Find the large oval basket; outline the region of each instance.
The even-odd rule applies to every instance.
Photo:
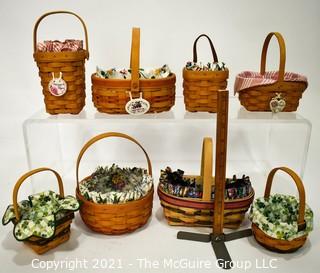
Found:
[[[196,179],[196,183],[203,183],[203,195],[202,199],[196,198],[186,198],[174,196],[165,192],[158,186],[158,193],[162,207],[163,207],[164,213],[169,225],[188,226],[212,226],[213,215],[214,211],[214,200],[211,199],[211,187],[214,182],[214,177],[212,177],[212,140],[209,138],[205,138],[203,144],[201,168],[201,176],[184,176],[187,178]],[[233,200],[225,200],[224,211],[224,227],[235,229],[239,227],[243,220],[246,212],[249,208],[254,198],[254,191],[252,191],[247,197]]]
[[[141,92],[142,97],[150,103],[150,108],[148,113],[159,113],[165,111],[169,111],[175,102],[175,87],[176,77],[173,73],[168,77],[160,79],[139,79],[140,53],[140,28],[133,28],[132,33],[131,59],[130,64],[132,79],[110,79],[98,78],[94,73],[91,77],[92,83],[92,98],[94,105],[98,111],[110,114],[127,114],[125,107],[127,102],[130,100],[130,92],[133,98],[138,98]]]
[[[94,73],[91,77],[92,85],[92,98],[94,105],[98,110],[100,112],[111,114],[127,114],[125,106],[130,99],[130,92],[133,98],[138,98],[140,95],[151,104],[148,113],[159,113],[165,111],[169,111],[175,102],[175,87],[176,77],[173,73],[166,78],[160,79],[139,79],[140,53],[140,28],[133,28],[132,31],[131,58],[130,64],[131,74],[131,79],[106,79],[98,78]]]
[[[96,136],[87,142],[81,150],[77,159],[76,172],[77,181],[76,196],[78,200],[82,202],[80,213],[83,222],[93,231],[105,234],[115,235],[127,233],[131,232],[146,224],[152,213],[153,195],[153,186],[146,196],[138,200],[132,201],[128,201],[127,203],[119,204],[99,204],[89,201],[82,196],[79,189],[79,183],[83,183],[88,177],[79,182],[79,166],[82,156],[89,147],[96,142],[104,138],[114,137],[118,137],[130,140],[139,146],[143,151],[146,157],[148,165],[148,171],[149,175],[152,175],[152,169],[151,162],[148,155],[144,149],[136,140],[129,136],[121,133],[110,132],[108,133],[104,133]]]

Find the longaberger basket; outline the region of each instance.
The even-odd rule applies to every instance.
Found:
[[[4,225],[11,221],[14,223],[14,230],[13,234],[18,241],[21,241],[38,254],[42,254],[56,247],[69,239],[70,235],[70,226],[74,217],[74,213],[79,207],[79,205],[75,198],[70,196],[64,198],[64,190],[62,180],[59,174],[55,171],[49,168],[39,168],[28,172],[21,176],[14,186],[13,193],[13,204],[8,207],[2,221]],[[51,191],[29,196],[28,200],[24,200],[18,204],[18,194],[20,187],[27,178],[37,173],[45,171],[51,171],[56,177],[59,188],[59,195]],[[57,211],[52,214],[52,213],[55,209]],[[38,205],[34,205],[36,201]]]
[[[213,146],[211,138],[205,138],[203,142],[201,166],[201,175],[187,175],[183,177],[195,179],[197,184],[203,184],[203,193],[202,198],[192,198],[178,197],[170,194],[164,191],[158,185],[158,194],[164,213],[169,225],[186,226],[212,226],[213,215],[214,211],[214,201],[211,197],[211,190],[214,183],[214,177],[212,177],[212,158]],[[224,227],[234,229],[239,227],[243,220],[246,212],[249,208],[253,200],[254,195],[254,191],[252,190],[249,195],[243,198],[230,200],[226,199],[224,207]]]
[[[154,193],[153,186],[145,196],[137,200],[129,201],[125,203],[115,204],[111,204],[95,203],[86,199],[81,193],[79,188],[79,184],[85,182],[90,176],[83,179],[84,180],[79,181],[79,168],[80,162],[84,153],[91,145],[100,140],[105,138],[116,137],[127,139],[136,144],[140,147],[146,156],[148,167],[148,174],[152,176],[152,169],[151,162],[147,153],[141,145],[133,138],[125,134],[113,132],[109,132],[98,135],[94,137],[85,144],[81,150],[77,159],[76,172],[77,185],[76,192],[77,199],[82,203],[80,210],[80,214],[83,221],[91,230],[104,234],[117,235],[131,232],[141,227],[146,224],[152,213],[153,191]]]
[[[264,42],[261,58],[260,72],[244,71],[236,76],[234,91],[239,94],[240,103],[249,111],[258,111],[289,112],[296,111],[303,93],[308,85],[306,77],[297,73],[285,72],[286,54],[286,49],[284,40],[281,34],[277,32],[270,32],[267,36]],[[266,71],[266,59],[268,46],[270,41],[273,36],[275,36],[279,44],[280,52],[280,62],[278,71]]]
[[[302,247],[306,240],[309,232],[313,229],[313,212],[306,204],[305,190],[302,181],[296,173],[287,167],[279,167],[273,169],[269,174],[267,179],[264,197],[254,201],[250,213],[250,218],[252,222],[252,230],[255,238],[259,244],[272,251],[284,253],[293,252]],[[284,195],[280,194],[270,195],[273,180],[275,173],[280,170],[289,175],[295,183],[298,190],[299,196],[298,200],[293,196]]]
[[[39,69],[39,75],[41,79],[41,83],[43,90],[44,100],[47,112],[51,114],[59,114],[63,113],[78,114],[83,108],[85,104],[85,60],[89,58],[87,29],[85,24],[81,17],[74,13],[69,11],[54,11],[46,13],[39,18],[35,24],[34,28],[33,39],[34,54],[33,55]],[[74,16],[80,20],[84,30],[86,48],[76,51],[48,52],[41,52],[37,50],[37,32],[39,24],[44,18],[54,14],[69,14]],[[53,95],[49,90],[49,84],[53,77],[62,78],[66,83],[66,92],[60,96]]]
[[[229,69],[218,71],[194,71],[183,68],[183,90],[184,100],[185,106],[187,111],[194,112],[200,111],[205,112],[217,112],[217,92],[220,90],[225,90],[227,86],[227,81],[229,74]],[[202,34],[194,41],[193,48],[193,61],[195,64],[198,60],[197,55],[197,44],[198,40],[202,37],[206,37],[209,42],[213,58],[213,62],[218,63],[218,58],[212,42],[210,38],[206,35]]]
[[[166,78],[156,79],[139,79],[140,51],[140,28],[133,28],[132,31],[131,58],[130,64],[131,72],[131,79],[108,79],[100,78],[93,74],[91,78],[92,82],[92,96],[93,102],[98,111],[111,114],[127,114],[125,107],[130,98],[129,91],[133,98],[139,98],[141,93],[143,98],[151,104],[148,113],[157,113],[170,110],[175,102],[175,87],[176,77],[173,73]]]

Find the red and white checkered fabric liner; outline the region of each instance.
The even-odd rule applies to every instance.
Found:
[[[267,72],[263,75],[262,76],[259,72],[245,71],[237,75],[235,81],[234,87],[234,91],[235,93],[248,88],[255,86],[266,85],[270,85],[274,83],[278,80],[278,71],[271,71]],[[304,82],[309,83],[307,82],[307,78],[306,76],[295,73],[290,72],[286,72],[284,76],[284,81],[300,82]]]
[[[55,52],[70,51],[75,52],[83,49],[83,41],[81,40],[67,39],[64,41],[53,40],[55,41],[48,40],[43,42],[38,42],[37,46],[37,50],[40,52]]]

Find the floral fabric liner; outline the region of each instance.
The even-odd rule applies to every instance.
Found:
[[[164,64],[161,68],[151,69],[146,69],[140,68],[139,71],[139,75],[140,79],[159,79],[166,78],[172,75],[172,73],[168,65]],[[130,69],[126,69],[118,70],[116,68],[112,68],[108,70],[104,70],[97,67],[96,69],[96,73],[95,75],[100,78],[109,79],[131,79],[131,71]]]
[[[56,222],[62,219],[69,212],[78,210],[80,205],[76,199],[71,196],[67,196],[61,199],[59,195],[52,191],[46,191],[40,193],[28,196],[28,200],[24,200],[18,203],[19,212],[21,216],[19,221],[16,220],[13,205],[8,206],[5,212],[2,220],[2,224],[5,225],[12,221],[14,225],[13,234],[18,241],[23,241],[33,236],[48,239],[54,236],[56,227]]]
[[[292,240],[299,237],[306,235],[313,230],[313,213],[309,206],[306,205],[305,214],[306,228],[303,230],[298,232],[298,226],[297,224],[299,203],[296,197],[287,195],[279,194],[275,194],[266,199],[262,197],[255,200],[250,210],[249,219],[259,227],[263,231],[268,235],[273,238],[284,240]]]
[[[279,72],[277,71],[269,71],[262,75],[259,72],[245,71],[237,75],[235,80],[234,89],[234,93],[241,91],[241,90],[249,88],[255,86],[266,85],[270,85],[276,82],[277,82]],[[284,75],[284,81],[295,82],[303,82],[308,83],[307,77],[306,76],[295,73],[290,72],[286,72]]]
[[[108,204],[113,204],[124,203],[142,198],[148,194],[153,185],[153,178],[149,175],[148,175],[146,170],[141,168],[121,168],[114,164],[112,166],[103,168],[104,167],[98,167],[96,171],[92,174],[90,178],[80,183],[79,188],[80,192],[84,198],[95,203]]]
[[[67,39],[64,41],[60,41],[56,40],[52,41],[53,40],[47,40],[43,42],[38,42],[37,45],[37,51],[40,52],[56,52],[71,51],[73,52],[78,51],[83,49],[83,40]]]
[[[186,70],[197,71],[223,71],[227,70],[227,68],[224,62],[210,62],[203,64],[205,63],[199,62],[190,62],[190,61],[186,63],[186,67],[185,65]]]
[[[165,170],[161,170],[159,187],[165,192],[172,195],[179,197],[196,198],[202,198],[203,190],[203,185],[196,183],[196,179],[183,176],[185,172],[179,169],[176,171],[172,172],[171,168],[167,167]],[[226,178],[225,195],[225,199],[230,200],[243,198],[250,195],[253,191],[250,180],[248,176],[243,175],[242,178],[237,178],[234,174],[233,178]],[[211,195],[211,199],[214,199],[214,187],[212,187]]]

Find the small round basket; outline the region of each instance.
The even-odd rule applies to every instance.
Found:
[[[311,210],[305,203],[305,191],[302,181],[296,173],[287,167],[280,167],[278,168],[274,168],[269,174],[266,185],[264,197],[256,199],[252,206],[249,217],[252,222],[252,230],[255,238],[259,244],[272,251],[283,253],[288,253],[293,252],[302,247],[306,240],[308,234],[312,229],[313,214]],[[274,175],[279,169],[291,176],[297,186],[299,194],[299,200],[292,196],[279,194],[270,195],[271,187]]]
[[[153,195],[154,190],[153,186],[145,196],[137,200],[119,204],[99,204],[88,200],[80,193],[79,184],[85,182],[90,176],[85,178],[79,182],[79,165],[83,155],[90,146],[101,139],[112,137],[118,137],[130,140],[139,146],[146,156],[148,167],[148,174],[152,177],[152,168],[150,159],[144,148],[133,138],[125,134],[113,132],[109,132],[98,135],[89,140],[80,151],[77,161],[76,170],[76,178],[77,182],[76,195],[77,199],[82,203],[80,210],[80,214],[83,221],[90,229],[96,232],[112,235],[117,235],[131,232],[141,227],[146,224],[152,213]]]

